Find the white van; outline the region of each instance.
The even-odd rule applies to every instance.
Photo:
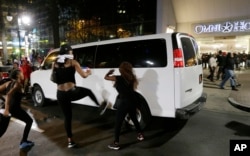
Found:
[[[117,93],[111,81],[104,80],[104,75],[111,69],[115,69],[115,74],[119,74],[118,67],[122,61],[128,61],[133,65],[135,73],[139,81],[138,94],[141,98],[141,103],[138,107],[138,119],[141,124],[147,124],[151,116],[178,118],[183,118],[187,119],[191,115],[200,110],[202,106],[206,101],[207,96],[203,91],[203,72],[199,54],[198,46],[192,36],[184,33],[171,33],[167,34],[159,34],[102,41],[76,45],[72,46],[75,59],[79,62],[82,67],[88,67],[92,69],[92,75],[85,79],[81,78],[76,72],[76,85],[85,87],[91,89],[100,102],[107,100],[113,106]],[[59,49],[56,49],[49,53],[42,63],[40,69],[31,73],[31,79],[32,95],[35,105],[41,106],[44,105],[46,99],[56,100],[56,84],[50,81],[51,67],[52,63],[58,54]],[[90,98],[87,97],[79,100],[73,103],[97,107]]]

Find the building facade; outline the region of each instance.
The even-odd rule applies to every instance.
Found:
[[[176,31],[189,33],[194,36],[197,40],[200,47],[200,51],[203,53],[214,53],[220,50],[227,52],[245,53],[249,53],[250,41],[250,26],[249,21],[250,17],[249,6],[249,0],[211,0],[207,1],[199,0],[157,0],[157,33],[165,33],[168,27],[172,28]]]

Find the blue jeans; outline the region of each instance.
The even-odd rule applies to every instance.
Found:
[[[236,86],[236,83],[234,78],[235,76],[235,74],[233,70],[225,69],[225,77],[220,84],[221,89],[223,86],[224,86],[228,79],[230,79],[230,83],[231,87]]]

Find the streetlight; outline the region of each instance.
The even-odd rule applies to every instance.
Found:
[[[20,20],[18,16],[17,29],[18,38],[19,48],[19,59],[21,62],[21,40],[20,33],[20,29],[19,24],[20,26]]]
[[[19,48],[19,56],[20,62],[22,57],[21,48],[22,48],[21,43],[20,27],[22,24],[26,24],[29,25],[30,23],[30,18],[28,16],[24,16],[22,17],[18,16],[17,19],[17,33]],[[11,22],[13,20],[13,16],[10,16],[12,15],[8,12],[7,16],[6,17],[9,22]]]
[[[12,17],[9,11],[8,12],[6,18],[7,18],[7,22],[8,20],[9,22],[13,20],[13,15]]]

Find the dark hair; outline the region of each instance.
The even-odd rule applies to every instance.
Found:
[[[14,69],[16,70],[12,70],[10,74],[10,78],[13,79],[17,80],[15,79],[17,79],[17,75],[20,74],[21,71],[18,69]]]
[[[65,45],[61,45],[59,53],[60,55],[67,54],[68,54],[69,51],[72,50],[71,46],[67,44],[63,44]]]

